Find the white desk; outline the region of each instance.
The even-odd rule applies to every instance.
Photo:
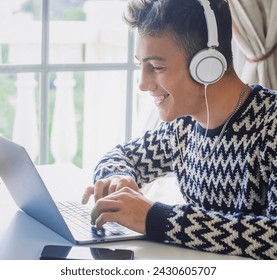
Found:
[[[3,183],[1,183],[0,188],[0,259],[7,260],[38,259],[41,251],[45,245],[50,244],[70,245],[71,243],[18,209],[12,199]],[[134,251],[136,260],[150,259],[163,260],[177,259],[202,260],[217,260],[221,259],[228,260],[237,260],[246,258],[208,253],[194,250],[187,249],[172,245],[157,243],[145,240],[136,240],[132,241],[115,242],[92,245],[95,247],[104,247],[126,249],[130,249]],[[86,174],[81,170],[71,165],[65,166],[60,166],[54,165],[52,166],[42,166],[38,168],[40,173],[48,188],[55,200],[62,200],[79,197],[81,198],[84,188],[90,183],[90,175]]]

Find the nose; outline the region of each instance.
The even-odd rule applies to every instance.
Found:
[[[157,86],[156,83],[152,77],[147,71],[142,68],[139,82],[139,89],[142,91],[153,91],[155,90]]]

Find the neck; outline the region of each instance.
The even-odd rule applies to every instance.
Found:
[[[214,84],[207,86],[207,99],[209,111],[209,124],[207,128],[207,112],[205,98],[205,87],[204,87],[201,95],[202,100],[201,104],[202,104],[200,112],[195,118],[199,123],[203,127],[209,129],[213,129],[218,127],[225,123],[226,121],[234,111],[236,109],[241,93],[245,86],[245,84],[234,75],[229,77],[227,76],[223,77],[220,81]],[[248,88],[244,94],[242,100],[242,104],[248,96],[250,89]]]

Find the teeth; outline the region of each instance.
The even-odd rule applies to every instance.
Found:
[[[163,100],[169,96],[170,95],[165,95],[161,96],[157,96],[154,98],[155,104],[160,104]]]

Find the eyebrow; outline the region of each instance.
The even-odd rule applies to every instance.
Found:
[[[142,62],[145,63],[146,63],[153,60],[160,61],[165,61],[165,59],[161,57],[153,55],[154,56],[150,56],[143,58]],[[135,58],[138,60],[139,60],[137,57]]]

